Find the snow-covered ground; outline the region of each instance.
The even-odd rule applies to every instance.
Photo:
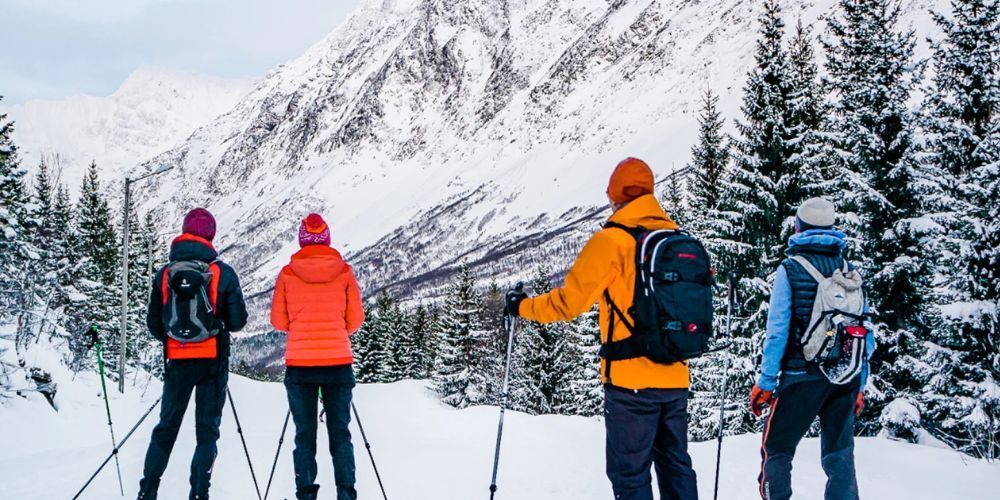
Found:
[[[390,499],[399,500],[464,500],[487,497],[496,426],[497,409],[485,406],[456,411],[439,403],[419,380],[390,384],[358,386],[355,397]],[[79,375],[75,381],[60,380],[58,414],[39,397],[9,401],[0,410],[0,497],[21,500],[71,498],[111,449],[97,376],[91,373]],[[604,470],[602,419],[508,413],[506,424],[497,498],[510,500],[605,499],[612,497]],[[858,463],[862,496],[869,499],[993,499],[1000,488],[1000,465],[970,459],[948,450],[872,438],[858,440]],[[286,407],[283,386],[231,376],[231,386],[259,480],[266,483]],[[213,498],[243,500],[257,498],[229,406],[223,416],[220,452],[214,476]],[[725,440],[721,499],[757,499],[755,480],[759,463],[759,435],[748,435]],[[142,376],[122,397],[113,391],[112,409],[117,437],[121,438],[160,393],[155,379],[141,396],[146,381]],[[187,493],[188,464],[194,445],[193,414],[189,413],[161,488],[162,498],[183,498]],[[793,465],[796,499],[821,499],[824,480],[819,464],[817,439],[806,439]],[[153,414],[124,446],[120,457],[126,496],[134,499],[146,444],[155,419]],[[293,428],[291,423],[272,486],[271,498],[294,498],[291,452]],[[715,442],[691,444],[702,497],[711,499]],[[355,427],[360,498],[369,499],[380,497],[374,475]],[[120,498],[112,461],[81,499]],[[332,469],[324,446],[319,446],[321,498],[332,498]]]

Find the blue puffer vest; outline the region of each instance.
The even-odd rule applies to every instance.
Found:
[[[804,257],[825,276],[831,276],[836,269],[842,268],[844,262],[841,253],[845,245],[844,234],[833,230],[811,230],[791,236],[786,253],[789,257],[783,261],[782,265],[785,269],[792,292],[792,318],[789,339],[782,361],[782,370],[802,370],[808,365],[802,352],[801,341],[802,334],[808,326],[817,292],[818,284],[802,265],[790,258],[797,255]]]

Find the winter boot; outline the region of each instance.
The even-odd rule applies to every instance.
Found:
[[[158,480],[148,480],[144,478],[140,481],[140,485],[137,500],[157,500],[157,493],[159,482]]]
[[[303,488],[299,488],[296,492],[296,500],[318,500],[318,495],[319,485],[313,485]]]

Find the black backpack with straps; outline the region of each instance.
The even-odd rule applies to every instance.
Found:
[[[601,348],[601,355],[606,361],[606,369],[609,374],[612,361],[643,357],[660,364],[671,364],[700,356],[709,351],[709,344],[713,334],[714,305],[713,300],[714,276],[709,255],[701,242],[681,230],[650,230],[640,227],[628,227],[609,221],[604,228],[614,228],[626,231],[636,240],[636,277],[633,305],[626,313],[615,304],[607,290],[604,295],[613,316],[618,316],[632,336],[621,340],[613,340],[614,317],[612,319],[607,341]]]

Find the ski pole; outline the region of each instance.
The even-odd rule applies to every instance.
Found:
[[[730,366],[730,358],[728,355],[725,359],[720,395],[720,405],[717,444],[717,450],[714,493],[714,499],[718,500],[719,494],[720,468],[721,466],[721,453],[724,430],[726,397],[728,378],[728,373]],[[727,304],[726,335],[731,341],[732,337],[731,328],[731,323],[735,299],[734,290],[734,278],[730,273],[728,279]]]
[[[257,481],[252,463],[239,418],[236,410],[234,401],[229,388],[227,386],[226,390],[237,428],[237,431],[241,439],[242,445],[244,449],[250,471],[257,495],[259,500],[262,498],[259,490],[259,485]]]
[[[91,483],[95,477],[99,474],[111,459],[113,457],[117,456],[120,449],[128,440],[142,423],[162,400],[159,397],[154,403],[143,415],[135,425],[131,429],[122,440],[105,459],[94,473],[72,499],[76,500]]]
[[[363,440],[371,462],[384,499],[387,500],[386,494],[378,469],[372,453],[371,446],[367,438],[355,405],[352,401],[351,406]]]
[[[268,497],[274,474],[278,460],[291,413],[290,408],[286,414],[286,415],[279,440],[277,449],[272,467],[268,481],[263,499],[266,500]]]
[[[98,334],[97,326],[91,326],[89,332],[93,344],[96,350],[99,368],[103,398],[105,403],[108,425],[114,449],[118,447],[114,433],[106,386],[103,359],[101,345]],[[120,468],[119,457],[115,454],[115,461],[121,496],[124,496],[123,485]]]
[[[514,338],[517,321],[518,319],[507,314],[504,319],[508,330],[508,340],[500,402],[500,410],[496,442],[491,483],[489,488],[490,492],[490,499],[493,500],[497,489],[496,479],[497,479],[500,451],[507,398],[509,382],[509,376]],[[517,284],[516,291],[520,294],[523,290],[523,284]]]

